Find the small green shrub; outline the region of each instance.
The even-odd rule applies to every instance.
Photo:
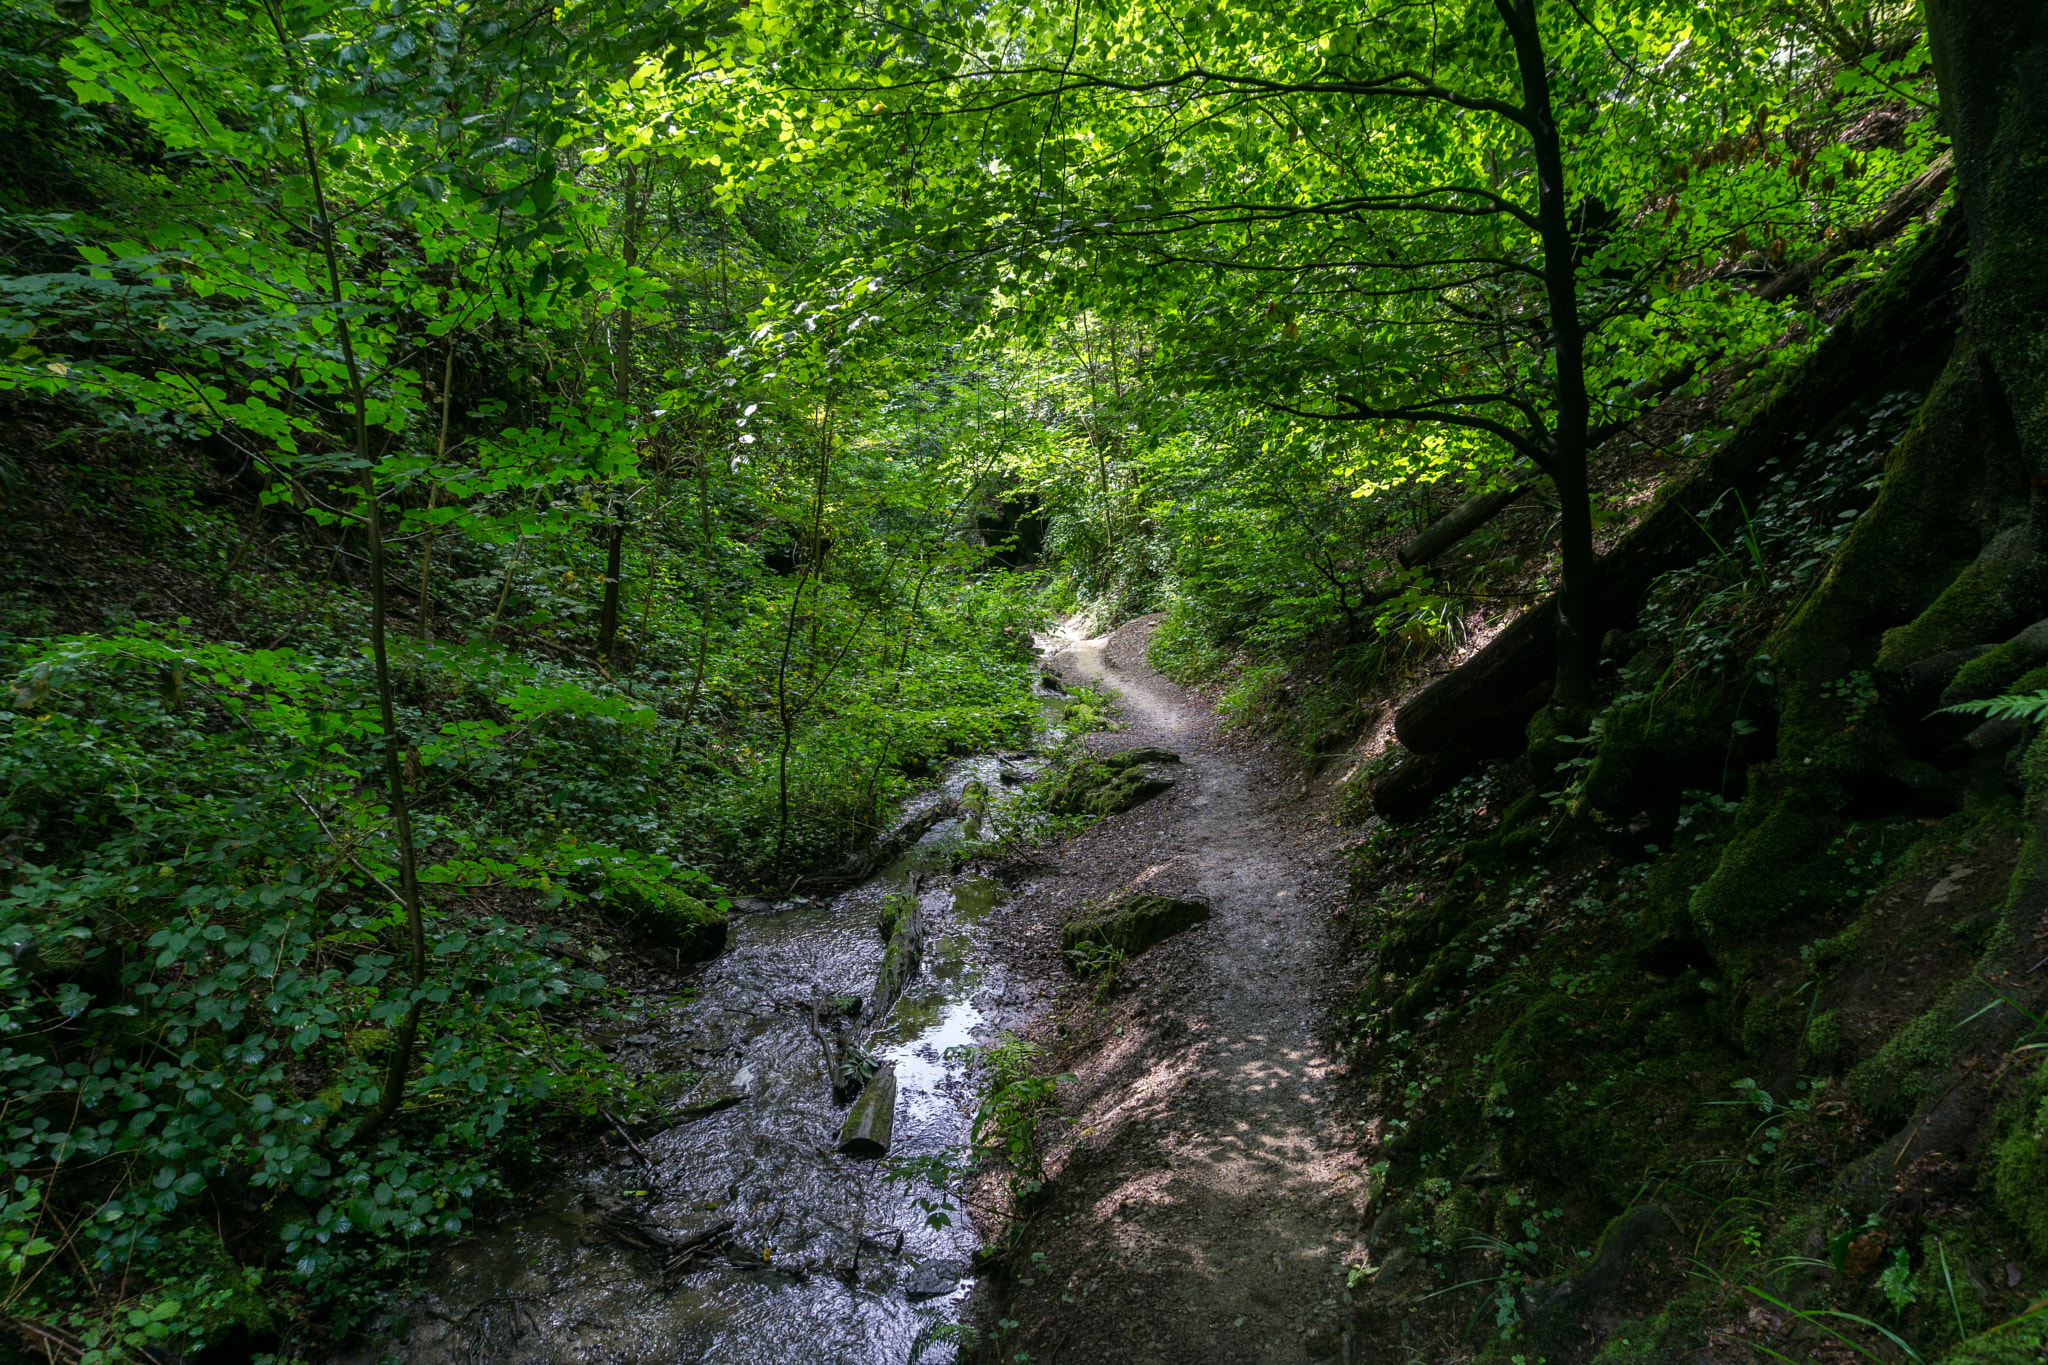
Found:
[[[1043,1051],[1037,1045],[1006,1035],[995,1044],[954,1050],[949,1056],[964,1057],[985,1070],[990,1086],[978,1107],[971,1128],[971,1143],[978,1149],[994,1152],[1009,1167],[1013,1192],[1022,1198],[1037,1192],[1043,1185],[1043,1153],[1038,1136],[1060,1084],[1077,1079],[1071,1074],[1041,1076],[1034,1074],[1034,1060]]]

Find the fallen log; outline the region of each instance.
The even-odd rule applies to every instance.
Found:
[[[1510,483],[1503,487],[1478,494],[1466,500],[1404,544],[1395,557],[1404,568],[1413,568],[1428,563],[1487,523],[1526,494],[1540,476],[1533,465],[1523,464],[1509,474]]]
[[[842,1154],[858,1157],[879,1157],[886,1154],[891,1144],[897,1088],[894,1063],[885,1063],[879,1068],[849,1112],[842,1126],[836,1149]]]
[[[863,881],[904,853],[942,820],[959,813],[958,799],[947,796],[909,818],[865,848],[852,854],[835,869],[828,872],[807,874],[791,885],[806,885],[823,889],[834,889],[853,885]]]
[[[1756,291],[1759,298],[1774,302],[1806,293],[1831,265],[1893,237],[1947,188],[1953,173],[1952,155],[1945,152],[1921,175],[1893,194],[1869,223],[1845,230],[1821,251],[1772,278]]]
[[[1712,548],[1698,520],[1730,487],[1750,497],[1766,475],[1766,462],[1795,448],[1808,431],[1825,431],[1847,408],[1945,357],[1954,336],[1954,294],[1964,269],[1959,254],[1966,238],[1960,215],[1950,213],[1910,256],[1865,294],[1794,375],[1735,431],[1699,473],[1663,497],[1649,515],[1597,562],[1593,634],[1632,619],[1654,580]],[[1405,704],[1396,715],[1395,736],[1412,753],[1438,755],[1428,785],[1432,796],[1469,772],[1480,762],[1514,747],[1523,726],[1548,697],[1556,662],[1555,597],[1530,608],[1468,660]]]
[[[895,920],[871,999],[870,1018],[878,1024],[884,1020],[907,984],[918,972],[925,942],[926,930],[920,907],[914,903]]]

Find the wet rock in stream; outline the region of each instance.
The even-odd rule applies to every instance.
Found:
[[[620,1112],[646,1156],[623,1153],[608,1133],[554,1185],[533,1191],[502,1221],[450,1253],[419,1298],[390,1316],[386,1337],[359,1365],[392,1355],[411,1365],[554,1365],[561,1360],[699,1361],[711,1365],[901,1365],[933,1318],[956,1319],[971,1282],[972,1228],[930,1226],[918,1201],[941,1197],[931,1186],[895,1183],[855,1152],[930,1157],[965,1145],[979,1084],[956,1049],[991,1040],[996,1023],[1020,1027],[1042,1004],[1033,984],[990,960],[982,918],[1013,889],[989,878],[947,879],[965,839],[956,797],[969,780],[979,780],[991,806],[1017,789],[1001,783],[995,754],[951,766],[940,801],[911,817],[923,841],[874,885],[837,897],[745,899],[734,904],[729,951],[695,972],[688,993],[594,1039],[635,1082],[644,1104]],[[858,1049],[878,1076],[850,1109],[830,1090],[828,1058]],[[891,900],[898,920],[878,943],[877,909]],[[996,999],[1035,1002],[991,1017]]]
[[[940,1261],[917,1266],[904,1281],[905,1297],[913,1302],[951,1294],[969,1270],[963,1262]]]

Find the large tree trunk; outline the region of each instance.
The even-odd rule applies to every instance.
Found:
[[[2043,578],[2043,500],[2048,494],[2048,275],[2041,263],[2048,246],[2048,6],[2004,0],[1928,0],[1926,11],[1944,124],[1954,147],[1956,194],[1970,232],[1970,276],[1964,334],[1970,362],[1981,370],[1988,419],[2007,432],[2028,479],[2025,491],[2014,489],[2002,513],[1985,522],[1988,562],[1974,578],[1998,577],[1997,591],[1982,609],[1962,613],[1981,631],[2039,611],[2048,597]]]
[[[1859,521],[1816,592],[1766,644],[1781,692],[1773,760],[1752,766],[1734,834],[1710,876],[1691,893],[1685,908],[1700,939],[1736,962],[1760,943],[1779,941],[1799,910],[1786,888],[1840,873],[1825,849],[1849,825],[1945,792],[1952,805],[1974,790],[1969,758],[1927,757],[1939,735],[1920,681],[1965,648],[1995,644],[2048,611],[2048,559],[2042,539],[2044,485],[2048,485],[2048,277],[2039,260],[2048,239],[2048,6],[2004,0],[1927,0],[1944,127],[1953,140],[1958,203],[1969,234],[1968,274],[1956,347],[1918,414],[1889,457],[1878,500]],[[1859,1214],[1892,1199],[1899,1175],[1939,1150],[1945,1163],[1967,1164],[1983,1134],[1995,1064],[2048,994],[2033,935],[2048,907],[2047,740],[2036,737],[2017,772],[2026,780],[2025,839],[1985,954],[1873,1063],[1847,1078],[1859,1112],[1897,1124],[1893,1139],[1842,1174],[1838,1195]],[[1851,696],[1854,678],[1867,671],[1890,704],[1866,711]]]
[[[620,616],[622,560],[625,531],[624,510],[621,501],[615,497],[612,504],[613,520],[608,529],[606,563],[596,651],[599,666],[612,667]],[[620,315],[612,330],[614,392],[623,418],[631,403],[634,332],[634,316],[629,298],[621,304]],[[622,262],[629,276],[637,264],[640,217],[645,202],[640,193],[638,165],[629,161],[623,177]]]
[[[1536,0],[1495,0],[1514,43],[1523,93],[1522,115],[1535,161],[1545,289],[1548,304],[1556,404],[1548,457],[1560,511],[1561,589],[1555,600],[1555,698],[1574,712],[1590,707],[1598,633],[1597,571],[1593,547],[1587,464],[1590,406],[1584,378],[1585,329],[1579,314],[1576,279],[1577,242],[1569,221],[1562,146],[1552,109],[1546,58],[1537,24]]]

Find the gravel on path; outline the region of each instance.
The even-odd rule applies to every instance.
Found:
[[[1010,906],[1019,944],[1045,954],[1064,914],[1084,901],[1134,888],[1210,899],[1212,919],[1138,955],[1101,999],[1077,984],[1043,1025],[1051,1068],[1079,1077],[1061,1091],[1070,1127],[1051,1142],[1048,1187],[1028,1213],[996,1300],[1002,1316],[1018,1322],[999,1347],[1005,1363],[1022,1349],[1034,1365],[1126,1360],[1152,1365],[1236,1362],[1288,1365],[1349,1360],[1347,1264],[1361,1260],[1370,1191],[1347,1121],[1359,1117],[1334,1048],[1332,1010],[1348,993],[1338,946],[1345,873],[1333,803],[1276,757],[1219,732],[1212,707],[1153,670],[1144,660],[1155,618],[1142,618],[1101,639],[1053,641],[1043,663],[1069,683],[1095,682],[1117,695],[1125,728],[1090,738],[1099,752],[1156,744],[1183,756],[1175,789],[1039,855]]]

